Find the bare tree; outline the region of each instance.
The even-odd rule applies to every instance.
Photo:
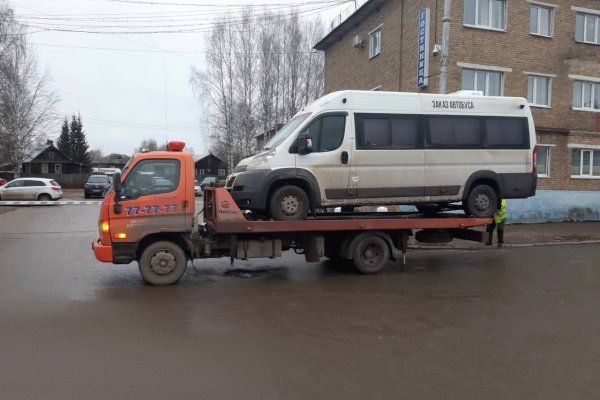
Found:
[[[101,148],[97,148],[93,149],[88,152],[90,159],[91,162],[97,162],[101,160],[104,156],[103,151]]]
[[[35,54],[27,39],[24,28],[17,24],[12,16],[12,12],[5,3],[0,3],[0,153],[5,162],[9,164],[15,175],[19,176],[23,161],[32,155],[46,139],[47,135],[57,120],[54,108],[57,101],[57,96],[50,88],[48,73],[39,73],[37,61]]]
[[[255,136],[260,133],[270,134],[279,125],[286,122],[303,106],[321,95],[323,88],[323,57],[312,50],[312,46],[322,35],[322,22],[318,19],[303,23],[297,13],[275,13],[265,10],[259,13],[253,9],[246,9],[239,15],[228,15],[216,24],[208,36],[207,68],[203,70],[193,70],[190,81],[202,104],[208,105],[209,113],[208,118],[210,129],[210,151],[226,159],[230,170],[243,157],[257,150]]]
[[[139,146],[138,147],[134,149],[134,153],[139,153],[145,151],[159,151],[166,150],[166,143],[163,143],[159,144],[155,139],[151,138],[146,138],[141,141]]]

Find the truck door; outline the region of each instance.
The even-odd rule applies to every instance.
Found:
[[[186,214],[185,176],[186,170],[182,160],[174,158],[149,158],[141,160],[134,164],[122,182],[120,198],[121,212],[116,214],[113,207],[110,208],[110,221],[113,240],[125,242],[134,242],[151,232],[180,232],[185,228]],[[125,233],[126,237],[119,238],[114,236],[119,233]]]
[[[300,134],[310,137],[312,144],[312,152],[305,154],[296,154],[296,168],[308,170],[315,176],[320,187],[322,202],[334,203],[338,200],[353,198],[353,184],[350,178],[352,159],[352,125],[346,112],[333,112],[321,115],[314,119]]]

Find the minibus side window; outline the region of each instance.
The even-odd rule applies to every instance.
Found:
[[[346,116],[341,115],[322,116],[322,121],[320,138],[318,150],[320,152],[325,152],[335,150],[341,146],[344,136]]]
[[[512,118],[490,117],[486,117],[485,121],[486,131],[486,147],[490,148],[525,149],[529,149],[529,133],[527,121],[527,118]]]
[[[385,118],[365,118],[363,121],[363,132],[361,144],[363,148],[388,148],[391,144],[391,132],[389,119]]]
[[[338,149],[342,143],[344,136],[346,115],[327,115],[317,119],[309,124],[300,134],[310,136],[312,142],[313,152],[326,152]]]
[[[407,118],[391,118],[391,149],[415,149],[419,148],[419,139],[420,135],[419,128],[419,120],[415,117],[411,117]]]
[[[392,150],[415,149],[422,148],[422,139],[420,117],[413,115],[389,114],[356,114],[355,121],[356,121],[357,149],[362,150]]]
[[[449,148],[460,149],[479,148],[483,148],[480,119],[476,117],[447,116],[428,116],[428,124],[427,147],[440,149]]]

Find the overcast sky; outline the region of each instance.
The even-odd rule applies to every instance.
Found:
[[[169,140],[183,140],[200,155],[208,151],[207,130],[203,126],[203,115],[189,83],[192,67],[204,69],[204,44],[206,33],[101,34],[45,31],[29,34],[30,42],[34,43],[41,67],[48,70],[52,78],[52,84],[59,96],[58,112],[62,115],[81,113],[90,148],[100,148],[105,154],[114,152],[130,154],[143,138],[153,138],[160,142],[166,140],[165,123]],[[300,0],[239,0],[233,1],[209,0],[8,0],[19,20],[46,26],[62,28],[80,29],[81,18],[95,18],[89,24],[108,24],[97,20],[103,16],[82,14],[112,14],[120,16],[152,18],[158,14],[174,15],[170,21],[152,22],[161,25],[171,25],[197,23],[187,15],[202,15],[197,17],[203,24],[212,21],[223,9],[180,5],[185,3],[231,5],[252,3],[299,4]],[[345,3],[320,11],[324,21],[328,22],[349,5]],[[80,18],[72,20],[39,19],[48,16],[58,16]],[[89,47],[132,50],[128,51],[90,49],[76,47]],[[50,135],[56,137],[60,132],[60,123]],[[160,49],[174,53],[160,53]],[[33,32],[40,29],[28,28]],[[125,19],[123,25],[130,23]]]

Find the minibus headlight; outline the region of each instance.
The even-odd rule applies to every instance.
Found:
[[[256,157],[250,161],[247,165],[247,169],[269,169],[268,161],[274,157],[276,153],[276,149],[273,149]]]

